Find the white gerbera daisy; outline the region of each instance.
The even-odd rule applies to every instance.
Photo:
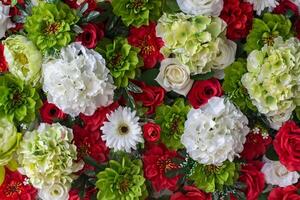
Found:
[[[141,128],[138,122],[140,118],[136,116],[136,111],[132,112],[130,108],[126,107],[120,107],[119,108],[107,116],[108,121],[104,123],[101,129],[103,133],[102,138],[106,142],[106,146],[113,149],[116,151],[120,150],[122,151],[131,152],[131,149],[136,149],[136,145],[139,143],[143,143],[144,141]]]
[[[253,9],[256,11],[257,15],[261,15],[261,12],[266,8],[268,8],[269,12],[270,12],[279,4],[278,1],[274,0],[246,0],[246,2],[250,2],[248,3],[253,4]]]

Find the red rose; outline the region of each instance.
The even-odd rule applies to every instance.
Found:
[[[134,27],[131,28],[130,31],[128,38],[128,42],[133,46],[140,48],[141,50],[139,54],[143,58],[144,62],[144,67],[150,69],[148,68],[153,68],[156,64],[156,63],[160,61],[164,58],[162,54],[160,53],[160,49],[163,45],[163,40],[160,38],[156,36],[156,29],[155,31],[156,24],[153,22],[149,22],[151,23],[147,26],[142,26],[138,28]]]
[[[88,23],[88,24],[82,26],[83,33],[82,33],[77,36],[76,41],[81,42],[83,46],[87,47],[88,48],[95,48],[99,40],[100,40],[104,37],[104,33],[103,28],[98,25],[92,23]]]
[[[300,171],[300,129],[294,121],[288,121],[281,127],[276,135],[273,143],[274,147],[275,150],[279,157],[280,162],[290,171]]]
[[[268,200],[300,200],[300,196],[298,192],[298,191],[300,188],[298,183],[298,187],[293,185],[288,186],[283,188],[284,187],[277,187],[272,190],[269,195]]]
[[[5,177],[4,181],[0,186],[0,199],[3,200],[35,200],[37,195],[37,191],[33,186],[29,184],[25,184],[26,180],[26,176],[21,175],[18,171],[10,171],[10,170],[6,168],[5,171]]]
[[[248,161],[250,161],[258,158],[266,153],[267,147],[271,144],[272,140],[272,138],[268,136],[267,138],[263,138],[263,137],[260,132],[258,133],[257,133],[252,132],[247,135],[245,145],[244,143],[244,148],[241,154],[240,153],[241,157]]]
[[[84,127],[83,128],[89,131],[93,132],[99,130],[103,123],[106,119],[106,115],[110,113],[116,109],[119,105],[116,102],[106,107],[101,107],[97,109],[93,115],[89,116],[87,116],[81,113],[79,116],[82,121],[83,121],[84,125]]]
[[[273,13],[280,14],[284,14],[289,10],[293,12],[294,14],[294,15],[298,16],[299,15],[298,11],[298,7],[294,3],[289,0],[281,0],[279,5],[278,5],[274,8]]]
[[[249,3],[238,0],[224,0],[224,4],[223,9],[220,16],[227,24],[227,36],[228,38],[233,40],[237,40],[245,38],[248,35],[249,31],[252,27],[253,15],[253,8],[251,4]]]
[[[170,200],[212,200],[211,195],[204,192],[193,186],[184,186],[183,188],[184,192],[180,192],[180,191],[175,193],[171,196]]]
[[[46,101],[45,101],[40,109],[40,113],[42,122],[49,123],[47,124],[51,124],[55,121],[53,120],[60,120],[64,119],[67,115],[56,106],[55,104],[49,103]]]
[[[177,189],[177,185],[176,184],[180,177],[181,176],[177,176],[170,178],[165,175],[166,171],[174,169],[176,169],[180,166],[172,162],[172,159],[178,156],[177,152],[168,150],[163,144],[159,144],[161,145],[150,145],[144,154],[143,157],[144,176],[152,183],[154,189],[158,192],[165,189],[169,189],[169,190],[173,191]]]
[[[240,181],[245,183],[247,187],[245,191],[247,198],[247,200],[257,200],[258,197],[262,192],[264,188],[265,182],[264,178],[264,174],[260,171],[263,165],[263,163],[258,161],[256,162],[252,162],[242,166],[241,172],[242,174],[239,179]]]
[[[143,134],[146,141],[151,142],[157,142],[160,138],[160,134],[161,130],[160,126],[154,123],[148,122],[150,123],[145,124],[143,127]]]
[[[221,96],[222,94],[222,90],[221,85],[217,79],[213,78],[211,79],[199,81],[196,81],[193,86],[189,92],[187,97],[189,101],[190,104],[196,109],[203,105],[207,103],[210,98],[214,96]]]
[[[6,60],[4,56],[4,47],[0,42],[0,73],[2,72],[6,72],[8,70],[8,66]]]
[[[69,193],[69,199],[67,200],[90,200],[92,195],[96,193],[96,189],[94,188],[90,188],[92,189],[88,189],[85,194],[84,198],[82,199],[79,197],[78,190],[74,189],[71,189]]]
[[[142,102],[144,106],[148,108],[148,110],[147,114],[152,114],[155,112],[155,108],[159,105],[162,104],[165,96],[165,91],[162,87],[158,86],[148,86],[143,82],[133,81],[133,83],[140,87],[143,91],[142,93],[132,93],[132,97],[133,96],[135,101]]]

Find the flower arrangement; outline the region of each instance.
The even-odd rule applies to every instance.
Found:
[[[226,200],[299,200],[300,180],[300,17],[299,13],[300,3],[294,0],[0,0],[0,200]]]

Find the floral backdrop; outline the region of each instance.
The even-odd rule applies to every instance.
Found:
[[[299,0],[107,0],[0,0],[0,200],[192,200],[300,200],[300,40]]]

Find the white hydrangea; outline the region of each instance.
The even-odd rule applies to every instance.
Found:
[[[198,109],[191,109],[187,116],[187,120],[185,123],[185,128],[184,133],[181,138],[181,141],[186,148],[190,157],[202,164],[210,164],[219,165],[226,160],[232,161],[236,155],[238,155],[243,149],[243,145],[246,140],[246,136],[249,132],[247,117],[231,103],[222,97],[212,97],[206,105]]]
[[[200,15],[215,16],[219,16],[222,10],[223,6],[223,0],[177,0],[177,3],[179,7],[181,10],[182,11],[188,14],[195,15]]]
[[[268,8],[269,13],[270,12],[279,4],[278,1],[274,0],[246,0],[246,2],[248,2],[253,5],[253,9],[256,11],[257,15],[261,15],[262,11],[267,8]]]
[[[9,29],[15,27],[15,25],[11,22],[9,14],[10,8],[10,6],[5,5],[4,6],[0,0],[0,39],[4,37],[5,36],[5,32]]]
[[[101,106],[106,106],[113,102],[114,88],[112,77],[109,75],[109,71],[105,65],[105,61],[101,55],[93,50],[90,50],[78,43],[73,43],[62,49],[58,59],[50,60],[43,63],[43,89],[47,94],[48,101],[55,104],[63,111],[73,116],[77,116],[80,112],[86,115],[92,115],[97,108]]]

